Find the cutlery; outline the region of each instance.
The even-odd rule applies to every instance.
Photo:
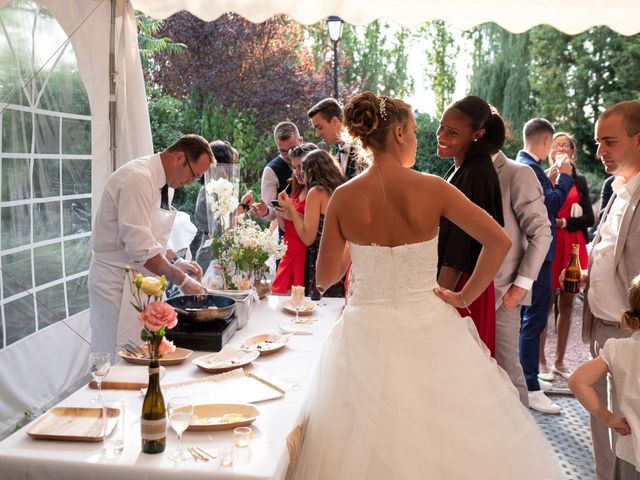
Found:
[[[188,447],[188,450],[196,462],[199,460],[207,462],[210,460],[206,457],[201,454],[193,447]]]
[[[209,453],[200,447],[192,447],[195,451],[206,458],[206,462],[207,461],[210,459],[215,459],[217,455],[213,455]]]

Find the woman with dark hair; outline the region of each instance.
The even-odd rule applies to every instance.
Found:
[[[557,338],[555,361],[551,371],[547,367],[545,351],[546,330],[541,334],[540,341],[539,370],[539,378],[546,381],[553,381],[556,373],[566,379],[573,373],[566,369],[563,362],[570,330],[575,294],[564,292],[561,287],[559,280],[560,273],[568,264],[571,254],[571,245],[574,243],[579,245],[579,258],[581,266],[586,269],[588,265],[588,255],[586,245],[588,241],[588,229],[593,225],[595,220],[589,196],[589,191],[585,176],[576,172],[577,150],[577,142],[571,134],[564,132],[556,132],[553,137],[549,158],[550,167],[548,175],[553,183],[558,171],[555,165],[568,156],[572,163],[573,177],[575,181],[562,205],[556,214],[556,251],[552,266],[552,294],[550,306],[550,312],[557,299],[558,313],[556,324]]]
[[[505,129],[503,119],[483,99],[473,96],[468,96],[451,105],[443,114],[437,133],[438,144],[437,153],[440,158],[454,158],[454,164],[444,178],[460,190],[467,198],[491,215],[500,225],[504,225],[499,180],[492,162],[491,153],[500,150],[505,140]],[[481,244],[446,218],[442,218],[440,225],[438,251],[439,285],[457,292],[462,290],[474,269],[482,248]],[[474,301],[469,301],[459,310],[461,315],[471,315],[480,336],[495,357],[495,299],[493,283],[490,283],[484,293]]]
[[[271,286],[272,292],[279,294],[288,294],[292,286],[303,286],[305,282],[305,266],[307,246],[299,236],[292,220],[292,216],[282,203],[278,202],[279,206],[275,210],[280,229],[284,232],[283,240],[287,247],[285,254],[280,260]],[[288,180],[289,186],[282,192],[289,192],[288,196],[294,207],[294,213],[304,214],[308,191],[302,171],[302,159],[308,152],[318,149],[314,143],[305,143],[288,150],[292,168],[292,177]]]
[[[302,168],[303,178],[308,190],[305,207],[303,215],[296,211],[294,203],[285,192],[281,192],[278,197],[279,203],[288,213],[300,238],[307,247],[305,274],[305,294],[317,299],[321,296],[316,287],[316,264],[326,211],[331,196],[337,187],[344,183],[345,179],[336,160],[328,152],[321,150],[313,150],[305,155],[302,160]],[[323,294],[327,297],[344,297],[344,283],[340,282],[331,287]]]
[[[372,155],[372,165],[368,169],[336,189],[328,204],[317,267],[317,288],[325,289],[342,279],[347,268],[352,264],[349,298],[340,318],[332,327],[319,362],[309,396],[309,414],[295,478],[345,480],[429,479],[558,480],[564,477],[551,449],[504,372],[491,360],[470,319],[461,317],[455,309],[480,296],[497,271],[511,244],[507,235],[489,215],[441,178],[415,171],[416,123],[410,106],[403,101],[366,92],[353,98],[345,109],[345,127]],[[445,216],[480,242],[483,248],[469,281],[459,293],[437,287],[437,247],[439,222]]]

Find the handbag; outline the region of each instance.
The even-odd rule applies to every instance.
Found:
[[[583,214],[583,210],[581,206],[577,203],[573,203],[571,207],[570,212],[570,217],[572,218],[581,217]]]

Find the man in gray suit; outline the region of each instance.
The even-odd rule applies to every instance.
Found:
[[[620,328],[619,321],[623,312],[629,309],[628,298],[628,289],[633,278],[640,273],[640,102],[624,101],[607,108],[600,116],[596,125],[597,153],[604,165],[606,172],[615,176],[612,186],[614,194],[609,201],[603,216],[589,256],[588,280],[585,295],[582,336],[584,342],[589,344],[592,357],[596,358],[608,338],[628,337],[631,332]],[[609,480],[612,476],[617,433],[610,429],[595,416],[591,415],[591,427],[596,475],[597,480]],[[616,415],[620,415],[614,385],[603,378],[593,385],[597,395]],[[609,386],[609,400],[606,392]]]
[[[493,157],[493,163],[498,175],[502,196],[505,229],[513,243],[494,280],[496,303],[496,361],[507,373],[518,390],[521,401],[525,406],[529,406],[528,391],[519,357],[520,306],[531,304],[531,288],[549,249],[552,239],[549,220],[544,202],[543,190],[533,170],[527,166],[509,159],[499,150]]]

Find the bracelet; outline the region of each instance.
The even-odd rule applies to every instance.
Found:
[[[460,292],[456,292],[457,297],[458,296],[462,303],[463,304],[463,308],[471,315],[471,312],[466,301],[465,300],[461,292],[460,290]]]

